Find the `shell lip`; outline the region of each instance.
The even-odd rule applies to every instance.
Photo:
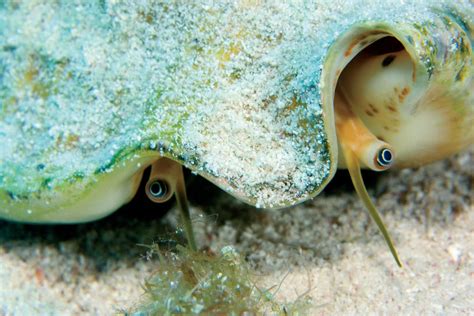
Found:
[[[324,115],[329,117],[327,121],[334,133],[329,133],[329,136],[334,140],[334,144],[338,144],[337,137],[335,133],[334,106],[334,98],[336,91],[336,87],[340,76],[345,67],[360,53],[366,48],[377,41],[387,37],[393,37],[402,45],[410,57],[413,63],[413,80],[415,84],[413,93],[410,96],[411,99],[410,104],[417,104],[417,100],[421,99],[429,84],[429,73],[422,59],[412,35],[417,30],[409,25],[381,22],[366,22],[360,24],[354,25],[335,40],[328,50],[321,75],[321,87],[322,105],[325,110]],[[345,168],[345,163],[343,158],[338,161],[339,168]]]

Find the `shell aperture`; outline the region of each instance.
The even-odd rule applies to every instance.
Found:
[[[433,136],[439,133],[439,125],[429,125],[432,114],[440,109],[443,114],[451,110],[459,101],[454,97],[448,98],[453,105],[430,96],[430,87],[426,83],[426,75],[416,71],[416,60],[399,40],[390,34],[381,32],[380,37],[364,47],[350,60],[338,79],[335,90],[334,105],[336,127],[339,145],[342,155],[339,165],[348,169],[356,191],[383,235],[398,265],[401,266],[401,262],[388,232],[376,208],[370,199],[364,184],[360,170],[361,165],[376,171],[386,170],[392,166],[414,166],[429,162],[433,159],[433,151],[439,158],[456,151],[450,142],[462,141],[463,137],[458,137],[453,140]],[[405,144],[397,141],[399,135],[405,135],[410,132],[414,133],[406,141],[417,147],[407,150]],[[452,130],[458,128],[447,122],[452,114],[439,119]],[[419,132],[413,128],[409,121],[420,122]],[[416,154],[416,160],[411,158]]]

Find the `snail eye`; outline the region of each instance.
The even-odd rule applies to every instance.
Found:
[[[396,56],[392,55],[390,55],[386,57],[382,62],[382,67],[386,67],[388,66],[395,60]]]
[[[162,199],[167,196],[168,191],[168,187],[167,183],[161,180],[154,180],[149,186],[149,193],[153,198],[158,199],[156,200]]]
[[[377,156],[377,162],[381,167],[386,168],[390,166],[392,164],[393,160],[393,154],[391,150],[387,148],[384,148],[380,150]]]

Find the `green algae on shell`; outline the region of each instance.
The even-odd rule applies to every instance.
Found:
[[[438,158],[461,149],[473,141],[472,32],[473,5],[468,1],[388,1],[326,1],[281,3],[245,1],[200,2],[106,1],[51,2],[52,1],[3,1],[0,6],[0,217],[27,222],[77,222],[93,220],[107,215],[131,199],[137,188],[143,169],[160,157],[167,157],[177,161],[244,201],[260,207],[277,208],[293,205],[317,195],[331,179],[339,163],[333,106],[334,93],[341,70],[358,54],[377,40],[390,36],[401,42],[413,61],[416,75],[416,90],[428,101],[440,96],[444,98],[441,113],[447,113],[454,127],[449,129],[450,150],[439,149],[438,143],[422,153],[428,158],[420,159],[418,152],[396,155],[401,166],[420,165],[434,155]],[[392,136],[402,154],[404,139]],[[417,149],[422,145],[414,141],[412,147]]]

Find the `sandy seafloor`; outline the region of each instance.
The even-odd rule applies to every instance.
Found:
[[[396,266],[380,235],[353,190],[347,172],[340,172],[324,193],[313,200],[289,209],[278,211],[261,211],[245,205],[198,177],[190,176],[188,189],[200,247],[209,247],[216,252],[225,245],[234,245],[247,259],[259,276],[260,286],[267,287],[283,283],[277,295],[281,301],[290,300],[306,292],[311,296],[314,304],[309,314],[326,315],[382,314],[425,315],[474,315],[474,149],[453,158],[417,169],[387,172],[382,174],[364,173],[368,187],[393,236],[405,266],[402,270]],[[109,315],[120,309],[130,306],[140,297],[142,281],[156,268],[157,261],[144,258],[145,249],[136,244],[151,244],[161,234],[174,231],[178,212],[173,210],[164,215],[173,204],[157,207],[147,202],[141,192],[134,202],[111,216],[95,223],[65,226],[32,226],[0,221],[0,315]],[[426,231],[425,210],[431,211],[431,223]]]

